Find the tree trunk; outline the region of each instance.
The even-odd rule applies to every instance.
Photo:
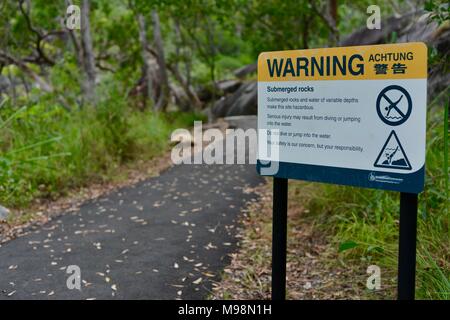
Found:
[[[17,95],[16,89],[15,86],[14,80],[11,73],[11,69],[8,69],[7,77],[9,82],[10,88],[10,94],[13,106],[14,105],[16,105]]]
[[[85,98],[87,101],[95,105],[96,101],[95,96],[95,83],[96,77],[95,64],[95,60],[90,29],[89,15],[90,9],[90,0],[83,0],[82,4],[81,13],[81,42],[83,50],[83,63],[85,75],[85,78],[83,82],[83,90]]]
[[[178,40],[176,43],[176,51],[177,59],[172,69],[170,69],[170,64],[168,67],[176,79],[180,84],[183,88],[186,94],[189,98],[192,104],[194,110],[200,110],[202,104],[196,93],[193,89],[190,84],[190,66],[189,68],[190,63],[187,61],[189,57],[185,56],[184,58],[186,69],[186,77],[183,77],[180,71],[178,60],[180,58],[181,54],[180,46],[184,46],[185,42],[180,28],[179,22],[175,20],[174,25],[175,34]]]
[[[197,111],[201,110],[202,103],[201,102],[193,88],[188,84],[187,80],[183,77],[179,71],[179,69],[175,66],[171,68],[169,64],[168,66],[169,70],[173,73],[172,74],[179,83],[188,97],[192,105],[193,109],[197,110]]]
[[[330,24],[329,43],[329,47],[334,47],[338,44],[339,40],[339,35],[337,27],[337,18],[338,20],[337,9],[338,5],[337,4],[337,0],[329,0],[329,11],[328,15]]]
[[[302,45],[303,49],[309,49],[309,43],[310,21],[310,17],[306,14],[303,15],[302,28]]]
[[[0,61],[4,61],[9,64],[14,64],[26,74],[29,76],[38,84],[39,88],[45,91],[50,93],[53,92],[53,88],[45,79],[41,77],[29,67],[28,67],[26,63],[17,58],[6,53],[7,52],[0,51]]]
[[[212,99],[213,103],[215,102],[216,98],[216,73],[215,75],[216,67],[216,55],[217,51],[216,49],[214,37],[215,29],[214,23],[207,17],[206,18],[207,39],[209,50],[209,57],[206,58],[209,60],[210,75],[212,83]]]
[[[73,30],[69,29],[68,28],[68,33],[73,46],[77,62],[78,67],[81,69],[83,68],[83,55],[82,51],[81,46],[77,37]],[[66,7],[73,5],[73,4],[72,0],[66,0],[65,3]]]
[[[159,16],[156,10],[152,10],[152,14],[154,33],[154,39],[157,55],[157,62],[159,67],[160,79],[161,83],[160,84],[161,87],[160,94],[155,105],[155,110],[160,111],[164,111],[168,105],[169,99],[169,89],[167,71],[165,61],[164,49],[163,44],[160,27],[160,23]]]
[[[143,75],[146,83],[145,85],[146,89],[146,93],[144,96],[144,108],[146,105],[147,99],[151,99],[153,102],[153,92],[152,79],[149,62],[150,58],[149,54],[147,50],[148,46],[147,29],[145,18],[142,14],[138,14],[139,37],[141,45],[141,57],[143,61]]]

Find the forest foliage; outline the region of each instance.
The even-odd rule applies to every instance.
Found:
[[[347,35],[365,26],[367,17],[366,9],[373,1],[294,0],[159,0],[57,0],[0,0],[0,203],[11,208],[27,207],[36,198],[58,198],[72,188],[112,179],[121,165],[155,157],[168,149],[171,130],[190,126],[194,119],[205,119],[205,111],[216,98],[216,84],[219,80],[233,78],[235,69],[255,62],[259,53],[263,51],[335,46]],[[448,154],[448,107],[434,101],[429,108],[426,193],[421,197],[419,239],[419,271],[420,297],[448,298],[449,287],[448,216]],[[393,271],[397,228],[396,199],[394,195],[380,192],[318,185],[318,197],[310,202],[311,212],[331,217],[323,225],[336,235],[337,243],[354,243],[352,251],[359,259],[382,255],[384,265]],[[384,18],[413,10],[426,10],[432,13],[430,20],[448,25],[448,7],[442,6],[446,1],[378,1]],[[81,8],[81,29],[67,29],[67,8],[74,4]],[[202,102],[198,93],[208,89],[212,95],[212,102]],[[180,105],[175,92],[182,92],[189,102]],[[443,58],[430,54],[430,66]],[[395,34],[389,37],[395,42]]]

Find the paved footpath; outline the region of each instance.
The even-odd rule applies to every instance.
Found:
[[[43,226],[32,227],[29,233],[7,243],[0,247],[0,299],[203,299],[211,292],[212,280],[216,280],[228,261],[227,255],[236,248],[234,234],[238,217],[246,202],[257,197],[247,189],[262,182],[253,165],[181,165],[172,167],[158,176],[86,203],[76,212],[61,214]],[[65,271],[68,265],[78,265],[81,271],[81,290],[69,290],[66,283],[69,276]],[[240,127],[254,126],[253,121],[239,123]]]

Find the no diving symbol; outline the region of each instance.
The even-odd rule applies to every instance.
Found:
[[[392,126],[396,126],[400,125],[406,121],[411,114],[412,110],[412,101],[410,95],[403,87],[396,85],[392,85],[383,89],[380,93],[377,98],[376,105],[378,115],[383,122],[387,124]]]

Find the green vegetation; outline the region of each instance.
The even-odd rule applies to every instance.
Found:
[[[48,197],[55,198],[63,194],[70,188],[86,185],[93,182],[111,179],[116,175],[119,165],[138,160],[148,160],[168,150],[171,132],[176,128],[190,126],[194,119],[202,118],[190,113],[155,113],[147,111],[137,113],[126,107],[125,102],[117,97],[108,101],[101,102],[95,111],[86,109],[73,113],[69,113],[59,105],[39,103],[25,106],[18,109],[8,105],[3,107],[0,125],[2,132],[0,163],[1,168],[0,175],[0,202],[8,206],[17,207],[26,205],[35,197]]]
[[[108,0],[51,1],[45,0],[0,0],[0,204],[13,209],[26,208],[36,198],[56,199],[73,188],[114,179],[123,165],[133,165],[139,160],[146,161],[168,150],[170,134],[173,129],[190,126],[195,119],[205,119],[209,109],[219,97],[218,81],[233,78],[235,69],[255,62],[259,53],[263,51],[334,46],[347,36],[364,26],[368,16],[365,10],[373,1],[293,0],[188,0],[184,1]],[[324,234],[330,235],[341,258],[349,263],[362,264],[375,263],[382,268],[384,282],[395,288],[398,227],[398,193],[292,182],[293,203],[299,207],[307,206],[305,213]],[[448,87],[429,105],[428,118],[426,190],[420,197],[420,210],[418,234],[418,299],[450,299],[449,275],[449,150],[448,105],[444,108],[442,101],[448,101]],[[382,17],[409,12],[412,6],[430,11],[429,23],[438,22],[433,35],[437,38],[449,30],[448,1],[385,1],[376,2],[382,9]],[[443,55],[435,47],[430,47],[429,70],[448,72],[448,51]],[[81,6],[81,29],[67,29],[66,9],[72,3]],[[402,35],[393,32],[377,42],[396,42]],[[265,241],[270,228],[254,235]],[[257,262],[269,262],[266,255]],[[245,81],[255,80],[252,73]]]
[[[321,185],[308,188],[313,190],[309,195],[308,216],[319,221],[316,225],[333,236],[333,240],[343,259],[348,263],[362,264],[366,265],[375,264],[381,267],[383,283],[392,286],[396,285],[398,241],[399,197],[398,193],[328,185]],[[426,188],[419,198],[418,237],[417,250],[417,288],[416,299],[450,299],[450,291],[449,211],[450,207],[450,199],[448,193],[448,181],[449,177],[448,164],[448,125],[443,124],[444,113],[449,114],[440,105],[431,105],[428,117],[428,128],[426,165]],[[298,194],[302,193],[302,184],[297,183],[293,188],[298,188]]]

